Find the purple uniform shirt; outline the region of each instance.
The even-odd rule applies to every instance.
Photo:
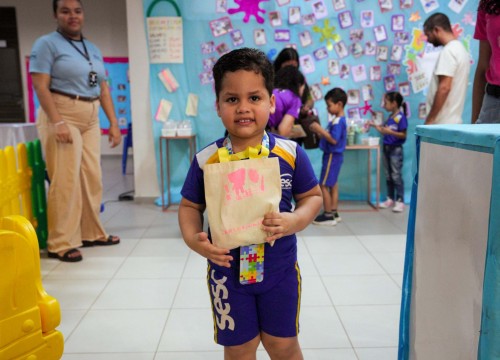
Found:
[[[302,103],[300,97],[299,97],[291,91],[287,89],[274,89],[273,91],[276,101],[276,108],[274,114],[271,114],[268,123],[269,127],[273,128],[277,128],[286,114],[290,115],[297,119],[299,115]]]
[[[264,281],[246,286],[239,283],[239,247],[230,251],[233,258],[230,268],[221,267],[209,261],[207,279],[210,292],[214,322],[214,338],[217,343],[226,346],[240,345],[254,338],[262,331],[277,337],[288,337],[297,336],[299,329],[298,316],[300,309],[301,281],[300,271],[297,262],[297,241],[295,233],[275,241],[274,246],[265,244]],[[281,180],[282,197],[280,203],[280,212],[291,212],[293,195],[305,193],[315,187],[318,183],[310,162],[304,150],[293,141],[269,133],[270,157],[277,157],[279,161]],[[224,139],[220,139],[198,152],[192,163],[181,192],[183,198],[198,204],[205,204],[205,197],[203,169],[205,165],[218,162],[217,151],[223,144]]]
[[[408,125],[407,119],[405,115],[400,111],[397,115],[389,117],[385,124],[385,126],[396,132],[401,132],[407,129]],[[383,144],[388,145],[403,145],[406,139],[402,139],[392,135],[383,135]]]

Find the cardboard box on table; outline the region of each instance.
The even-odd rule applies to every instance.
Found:
[[[500,357],[500,125],[436,125],[417,127],[417,168],[414,180],[408,225],[407,244],[404,271],[400,326],[399,359],[491,359]]]

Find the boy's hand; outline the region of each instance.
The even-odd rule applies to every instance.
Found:
[[[317,129],[322,129],[321,125],[316,122],[313,122],[309,127],[309,129],[314,132],[320,131]]]
[[[265,241],[270,243],[287,235],[291,233],[294,215],[293,213],[285,213],[271,212],[264,215],[261,229],[268,234]]]
[[[230,263],[233,259],[233,256],[228,255],[230,251],[227,249],[219,248],[214,245],[209,241],[208,236],[206,232],[200,232],[195,235],[195,238],[192,244],[194,250],[204,257],[208,259],[217,265],[225,267],[230,268]]]

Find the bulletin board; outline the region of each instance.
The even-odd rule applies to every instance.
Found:
[[[128,57],[103,57],[107,80],[119,125],[122,133],[126,133],[128,124],[131,123],[131,117],[129,71],[129,64]],[[27,80],[28,84],[29,114],[29,122],[36,122],[36,113],[40,105],[32,84],[31,77],[29,71],[29,57],[26,57]],[[101,106],[99,113],[99,117],[101,130],[103,134],[107,134],[109,130],[109,122]]]
[[[202,0],[179,1],[143,0],[145,17],[177,17],[182,19],[182,32],[183,62],[150,63],[150,94],[153,129],[158,159],[158,140],[165,117],[172,120],[189,119],[193,122],[198,139],[198,146],[204,147],[224,134],[224,128],[215,111],[215,98],[211,69],[221,55],[238,47],[252,47],[261,49],[272,61],[284,47],[291,46],[296,48],[300,56],[300,67],[311,89],[322,125],[326,125],[327,113],[323,98],[327,91],[334,87],[342,87],[349,95],[346,111],[348,123],[364,121],[372,117],[370,110],[378,112],[385,120],[388,115],[382,108],[382,98],[386,91],[400,91],[403,95],[410,109],[408,135],[404,148],[404,161],[405,201],[410,199],[413,159],[415,155],[415,127],[424,123],[427,85],[440,49],[428,44],[422,30],[425,19],[436,12],[443,12],[450,18],[454,32],[471,55],[471,63],[478,53],[478,42],[473,39],[478,2],[469,0]],[[366,200],[366,177],[360,178],[366,169],[366,155],[361,152],[346,152],[339,180],[340,200]],[[172,193],[179,194],[189,163],[186,150],[180,144],[170,152],[178,161],[172,172]],[[320,149],[307,150],[317,175],[321,168]],[[470,122],[471,102],[466,102],[463,116],[464,122]],[[164,69],[168,71],[167,82],[159,76]],[[187,101],[194,96],[198,99],[194,113],[192,101]],[[369,136],[380,136],[373,128]],[[467,98],[471,96],[472,86],[468,86]],[[472,85],[474,71],[472,66],[470,79]],[[167,108],[159,108],[162,101],[167,104]]]

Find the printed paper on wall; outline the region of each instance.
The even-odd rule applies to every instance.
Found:
[[[149,56],[151,63],[183,63],[183,46],[182,17],[148,17],[147,20],[148,34]]]

